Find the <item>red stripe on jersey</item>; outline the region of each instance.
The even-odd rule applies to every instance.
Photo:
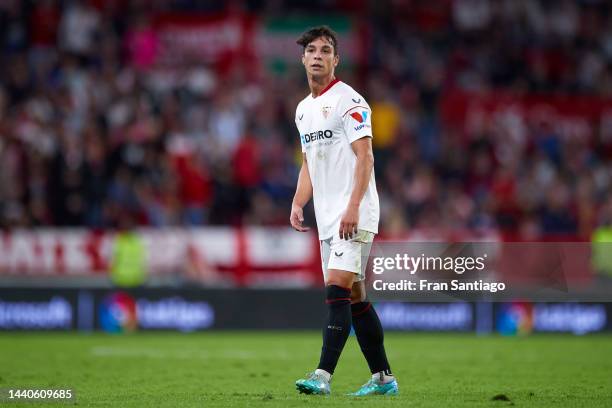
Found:
[[[341,81],[337,78],[336,78],[327,85],[320,93],[317,97],[318,97],[322,95],[334,85]]]
[[[355,106],[347,110],[342,116],[343,117],[352,110],[358,108],[362,108],[370,110],[369,109],[369,108],[365,106],[364,106],[359,105]]]

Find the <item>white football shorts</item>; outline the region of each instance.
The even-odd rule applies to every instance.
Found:
[[[322,268],[325,281],[327,281],[327,273],[329,269],[336,269],[355,273],[357,276],[355,281],[361,281],[365,279],[365,273],[368,257],[371,249],[375,234],[371,232],[363,230],[359,230],[355,236],[349,240],[340,239],[337,234],[325,240],[320,241]]]

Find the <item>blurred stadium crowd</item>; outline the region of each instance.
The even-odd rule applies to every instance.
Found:
[[[413,228],[494,229],[532,239],[549,233],[588,237],[597,224],[612,221],[612,143],[598,127],[588,143],[576,143],[563,138],[549,125],[525,128],[519,136],[485,126],[469,135],[460,135],[444,123],[439,100],[453,88],[477,92],[556,93],[612,98],[612,7],[607,1],[485,0],[296,1],[203,2],[189,1],[5,1],[0,3],[0,227],[83,226],[102,228],[132,224],[156,226],[238,224],[286,225],[301,157],[294,121],[295,105],[309,92],[300,63],[281,74],[254,65],[240,64],[224,69],[190,63],[170,73],[156,68],[156,34],[150,19],[160,11],[251,13],[260,17],[318,9],[351,16],[370,40],[366,62],[352,70],[340,67],[338,76],[364,94],[373,109],[376,173],[381,198],[382,230],[395,237]],[[296,63],[302,50],[295,46]]]

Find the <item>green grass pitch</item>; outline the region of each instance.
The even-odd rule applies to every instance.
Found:
[[[71,387],[76,394],[75,406],[94,407],[417,407],[612,407],[612,337],[601,335],[578,337],[562,335],[542,335],[510,338],[495,336],[478,337],[474,335],[387,333],[386,344],[393,370],[399,381],[401,395],[394,397],[374,397],[357,400],[343,395],[354,390],[368,379],[369,372],[354,337],[350,337],[332,383],[332,395],[328,397],[298,395],[293,382],[315,367],[320,349],[320,334],[315,332],[210,332],[197,334],[143,333],[128,335],[80,334],[0,334],[0,387]],[[0,403],[8,407],[66,406],[66,403]]]

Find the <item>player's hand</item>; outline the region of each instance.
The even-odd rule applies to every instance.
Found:
[[[339,233],[340,239],[352,239],[355,234],[357,233],[359,217],[359,207],[349,205],[345,211],[341,219]]]
[[[300,232],[307,232],[310,228],[303,225],[304,218],[303,215],[303,208],[296,205],[292,205],[291,213],[290,218],[290,223],[292,227],[296,230]]]

